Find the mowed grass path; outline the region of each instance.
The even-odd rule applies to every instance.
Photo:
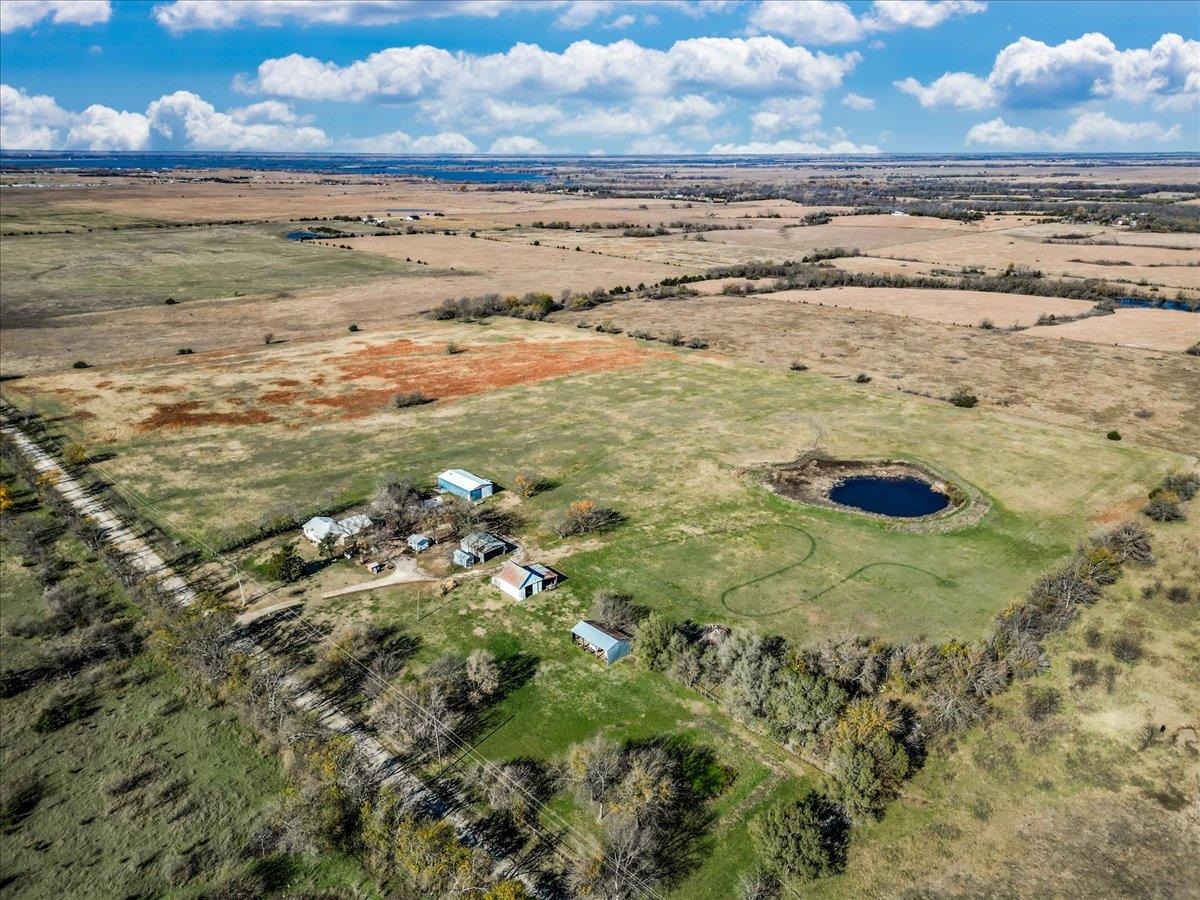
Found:
[[[163,303],[169,296],[181,301],[244,296],[263,296],[279,292],[355,283],[375,277],[406,275],[418,266],[373,255],[285,240],[282,235],[296,227],[282,223],[269,226],[214,226],[9,237],[3,239],[4,258],[0,270],[0,289],[4,294],[6,328],[41,322],[50,317],[100,310]],[[423,267],[422,275],[436,274]]]
[[[701,620],[748,624],[800,640],[848,631],[877,633],[888,638],[971,636],[1045,568],[1094,527],[1094,516],[1137,500],[1157,475],[1178,461],[1166,453],[1012,420],[991,410],[966,410],[816,376],[765,370],[680,352],[622,372],[572,376],[406,411],[383,409],[367,419],[327,422],[298,429],[278,426],[167,429],[142,435],[110,448],[116,456],[103,468],[170,531],[212,543],[281,507],[316,512],[322,503],[366,497],[382,475],[407,475],[426,482],[443,467],[462,466],[508,484],[519,470],[533,468],[553,481],[552,490],[520,504],[525,540],[545,548],[560,544],[544,523],[573,499],[590,498],[620,510],[628,521],[608,537],[566,547],[561,565],[580,594],[603,588],[625,591],[650,607]],[[815,445],[842,458],[904,457],[926,462],[987,496],[992,508],[979,524],[940,534],[911,534],[861,516],[786,502],[761,488],[743,468],[763,462],[788,460]],[[488,326],[481,335],[533,337],[551,327],[507,320]],[[182,399],[209,397],[201,377]]]

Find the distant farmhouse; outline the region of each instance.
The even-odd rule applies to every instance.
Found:
[[[459,549],[455,550],[452,558],[454,563],[460,567],[467,568],[504,554],[509,550],[508,544],[504,541],[491,534],[484,532],[476,532],[468,535],[461,539]]]
[[[314,544],[319,544],[329,536],[334,536],[336,542],[339,543],[371,526],[372,522],[368,515],[358,514],[339,520],[326,516],[316,516],[307,521],[302,527],[302,532],[305,538]]]
[[[604,661],[607,665],[611,665],[631,652],[631,636],[623,631],[596,621],[582,620],[572,628],[572,638],[574,642]]]
[[[521,601],[542,591],[555,589],[558,585],[561,577],[558,572],[539,564],[524,565],[509,560],[498,574],[492,577],[491,583],[516,600]]]
[[[492,495],[496,489],[494,483],[461,469],[449,469],[438,474],[438,486],[442,490],[467,500],[475,502]]]

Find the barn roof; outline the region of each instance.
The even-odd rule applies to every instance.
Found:
[[[523,588],[531,582],[541,580],[545,577],[531,568],[509,561],[502,568],[496,577],[515,588]]]
[[[448,469],[438,475],[439,479],[466,491],[472,491],[492,483],[488,480],[481,478],[465,470],[459,469]]]
[[[630,640],[630,636],[624,632],[601,623],[589,620],[582,620],[571,629],[573,634],[606,652],[621,642]]]

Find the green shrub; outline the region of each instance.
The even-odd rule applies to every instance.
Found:
[[[1032,685],[1026,688],[1024,699],[1024,709],[1028,718],[1033,721],[1039,721],[1057,712],[1061,704],[1061,696],[1059,691],[1049,686],[1042,686]]]
[[[810,788],[795,801],[771,807],[757,824],[756,835],[761,857],[769,866],[787,877],[809,880],[819,878],[841,869],[845,848],[845,824],[834,804]]]
[[[85,361],[81,360],[77,360],[72,364],[72,368],[77,369],[84,369],[89,368],[89,364]]]
[[[34,722],[34,730],[40,733],[50,733],[88,716],[94,708],[94,699],[90,694],[74,692],[68,689],[56,691],[47,699]]]
[[[393,403],[396,409],[401,409],[425,405],[434,402],[434,398],[430,397],[422,392],[417,391],[398,394],[394,398]]]
[[[871,376],[865,373],[861,372],[854,379],[855,382],[861,384],[869,383],[871,380]]]
[[[793,361],[789,367],[791,371],[799,371],[801,372],[806,371],[810,368],[805,364],[797,361]]]
[[[962,408],[972,408],[976,406],[978,402],[978,397],[965,388],[960,388],[955,393],[950,396],[949,401],[952,405]]]
[[[1106,436],[1108,440],[1113,441],[1120,441],[1122,438],[1120,433],[1116,430],[1110,430]]]
[[[297,551],[294,543],[288,543],[279,548],[267,561],[265,565],[265,572],[269,578],[285,583],[293,583],[302,576],[304,569],[304,562]]]
[[[353,333],[360,331],[360,327],[356,324],[350,324],[348,327],[348,331]]]

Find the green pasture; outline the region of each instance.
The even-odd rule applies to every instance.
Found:
[[[304,227],[302,222],[263,225],[163,228],[4,237],[3,263],[0,267],[0,290],[4,295],[6,327],[38,323],[57,316],[115,308],[160,304],[170,297],[180,301],[246,296],[268,296],[282,292],[356,283],[380,276],[403,276],[418,267],[381,256],[285,240],[286,232]],[[422,275],[438,274],[423,267]]]
[[[114,455],[102,468],[150,516],[181,538],[213,544],[235,537],[268,512],[314,514],[339,503],[366,499],[382,476],[410,475],[428,484],[443,467],[461,466],[506,484],[522,469],[535,469],[550,481],[550,490],[515,505],[518,539],[532,548],[553,549],[579,597],[603,588],[630,593],[638,603],[683,617],[748,625],[799,640],[848,632],[872,632],[888,638],[973,636],[1044,569],[1093,529],[1095,515],[1143,495],[1156,477],[1179,461],[1165,452],[1020,421],[990,410],[968,410],[811,375],[765,370],[681,353],[656,358],[633,370],[566,377],[410,410],[383,409],[368,419],[307,424],[301,429],[273,426],[168,429],[104,447]],[[928,464],[985,499],[989,508],[980,521],[928,534],[910,533],[869,517],[782,500],[761,487],[750,470],[756,465],[790,459],[814,446],[831,455],[850,458],[902,457]],[[621,512],[626,521],[609,535],[563,543],[546,525],[570,501],[587,497]],[[487,326],[490,336],[527,335],[556,326],[507,321]],[[202,376],[180,400],[208,396]]]

